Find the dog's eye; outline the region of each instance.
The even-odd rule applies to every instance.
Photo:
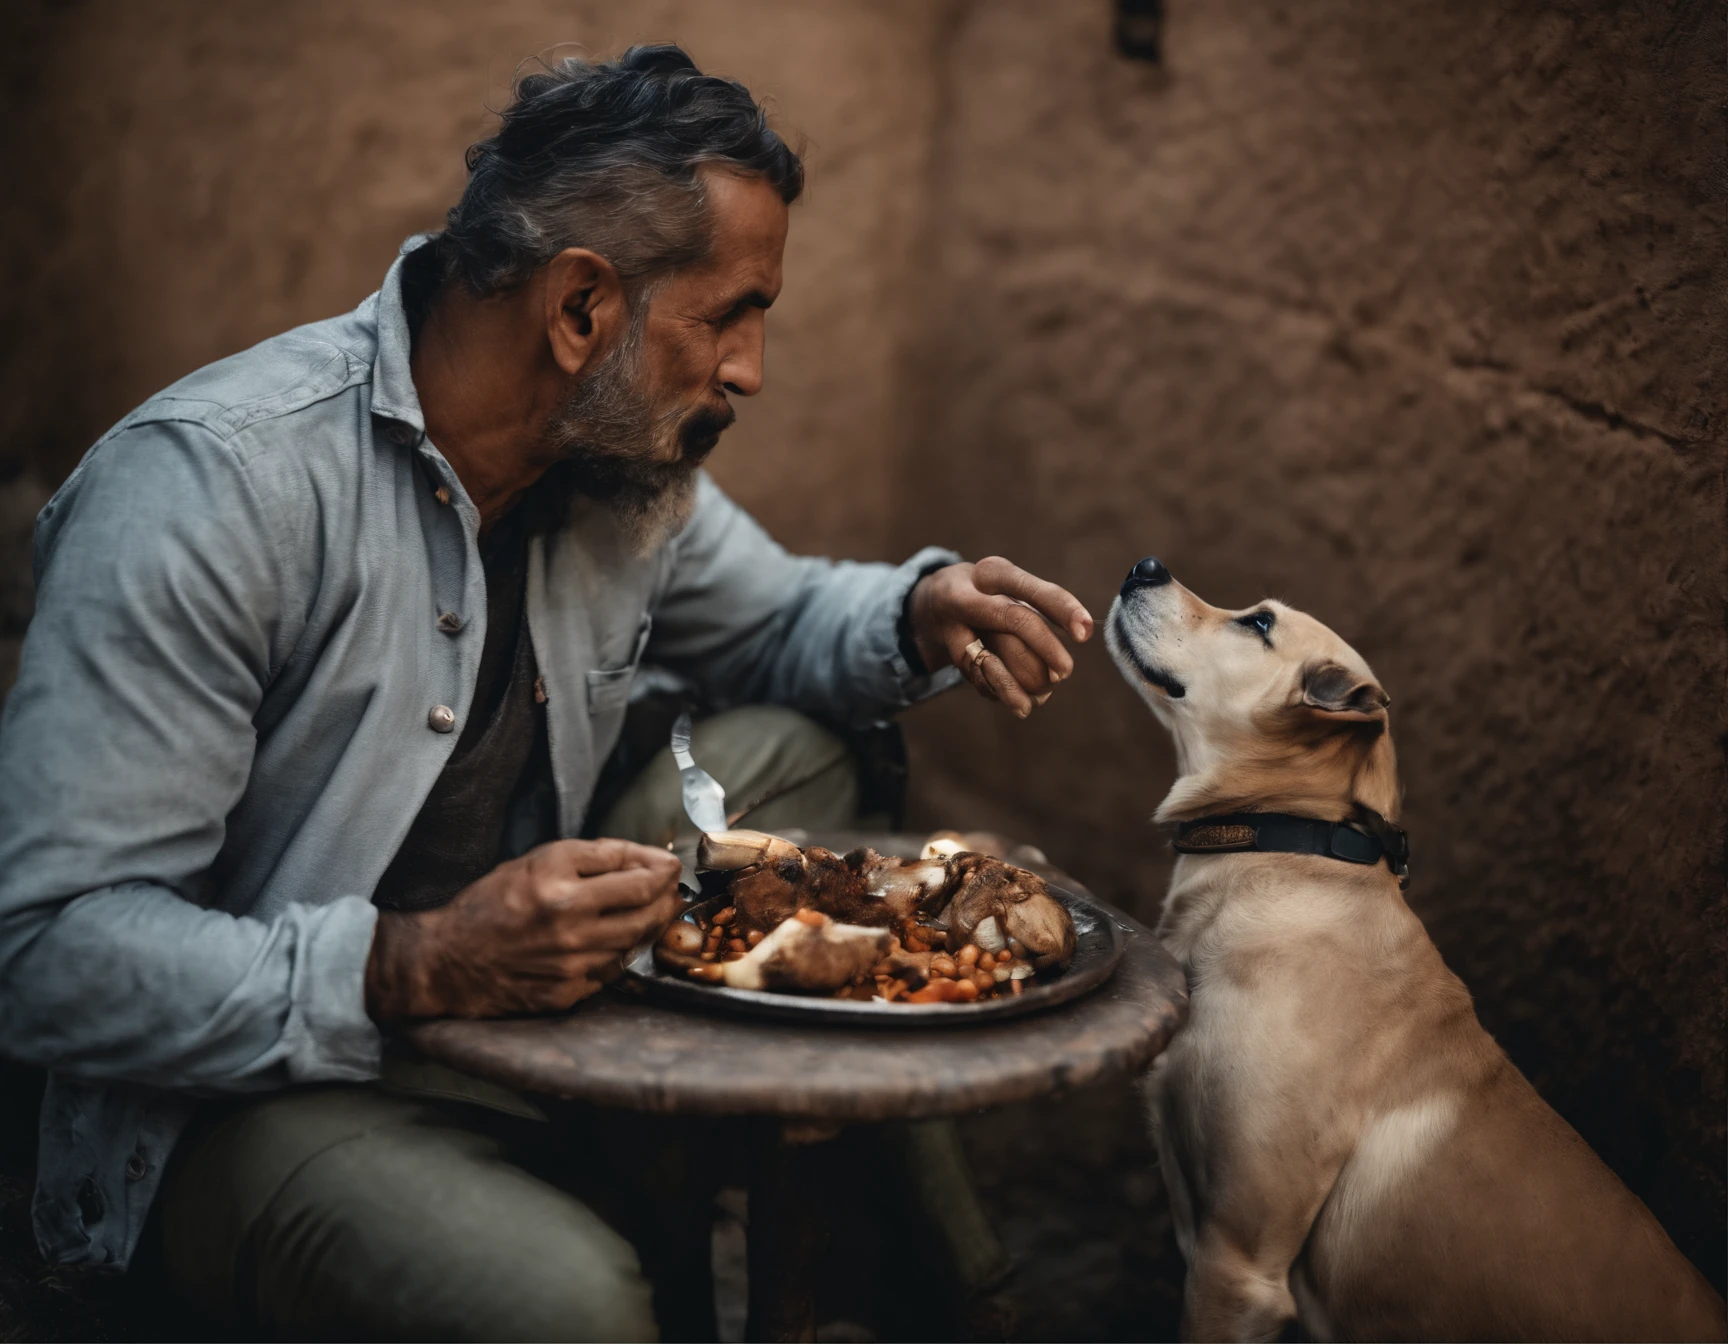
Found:
[[[1275,614],[1270,611],[1262,610],[1237,618],[1235,623],[1253,630],[1264,640],[1268,639],[1275,622]]]

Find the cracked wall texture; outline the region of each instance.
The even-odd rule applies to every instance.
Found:
[[[1365,0],[1169,0],[1165,61],[1156,68],[1115,57],[1103,0],[837,4],[511,0],[500,4],[209,6],[182,0],[17,5],[0,61],[17,158],[0,234],[11,321],[0,335],[0,680],[28,610],[22,521],[94,436],[143,396],[190,369],[295,323],[341,311],[376,285],[403,234],[436,224],[518,58],[566,39],[601,50],[668,35],[773,99],[811,142],[812,188],[797,218],[771,334],[769,395],[744,405],[716,472],[790,546],[875,559],[944,539],[976,555],[1000,550],[1071,587],[1100,614],[1132,559],[1153,551],[1208,600],[1234,606],[1271,592],[1315,612],[1359,646],[1390,689],[1419,865],[1410,898],[1513,1058],[1723,1283],[1723,500],[1721,422],[1724,22],[1720,3],[1385,6]],[[1144,822],[1171,779],[1162,737],[1096,648],[1071,684],[1024,727],[958,695],[911,715],[918,818],[933,824],[995,824],[1034,840],[1104,893],[1150,915],[1169,867],[1165,840]]]

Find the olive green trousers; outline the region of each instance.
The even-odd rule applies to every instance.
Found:
[[[264,1338],[614,1340],[655,1339],[680,1286],[662,1282],[657,1295],[643,1266],[661,1269],[655,1231],[680,1221],[672,1206],[691,1192],[676,1176],[702,1125],[565,1108],[558,1111],[391,1047],[380,1084],[306,1087],[239,1102],[212,1103],[184,1138],[165,1176],[156,1222],[162,1266],[174,1290],[202,1313],[232,1331]],[[753,825],[844,828],[856,815],[859,788],[851,759],[837,737],[790,711],[750,707],[699,722],[692,749]],[[961,1293],[1001,1273],[1004,1256],[976,1207],[951,1125],[897,1126],[887,1147],[901,1155],[912,1206],[929,1208]],[[686,825],[670,753],[647,766],[607,814],[599,833],[663,844]]]

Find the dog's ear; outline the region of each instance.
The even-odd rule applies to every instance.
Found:
[[[1390,700],[1382,688],[1371,679],[1363,678],[1347,668],[1335,663],[1325,662],[1308,665],[1303,674],[1303,705],[1334,719],[1358,722],[1384,722]]]

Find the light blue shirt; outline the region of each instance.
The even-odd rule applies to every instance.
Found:
[[[378,1077],[382,1038],[363,1008],[363,975],[376,915],[369,896],[455,746],[474,692],[487,612],[476,508],[426,432],[411,374],[398,260],[378,292],[348,315],[297,329],[192,374],[132,412],[94,446],[39,516],[35,542],[37,610],[0,728],[0,1050],[51,1070],[43,1111],[34,1225],[44,1255],[58,1261],[128,1262],[168,1155],[198,1096]],[[566,528],[531,545],[526,616],[542,676],[560,833],[579,834],[599,768],[617,739],[634,671],[644,657],[692,679],[715,703],[775,702],[835,720],[874,721],[954,682],[955,672],[916,677],[898,652],[896,620],[918,575],[956,556],[932,548],[897,567],[790,556],[704,476],[691,523],[650,555],[635,554],[603,508],[581,501]],[[455,732],[430,726],[436,706],[454,711]]]

